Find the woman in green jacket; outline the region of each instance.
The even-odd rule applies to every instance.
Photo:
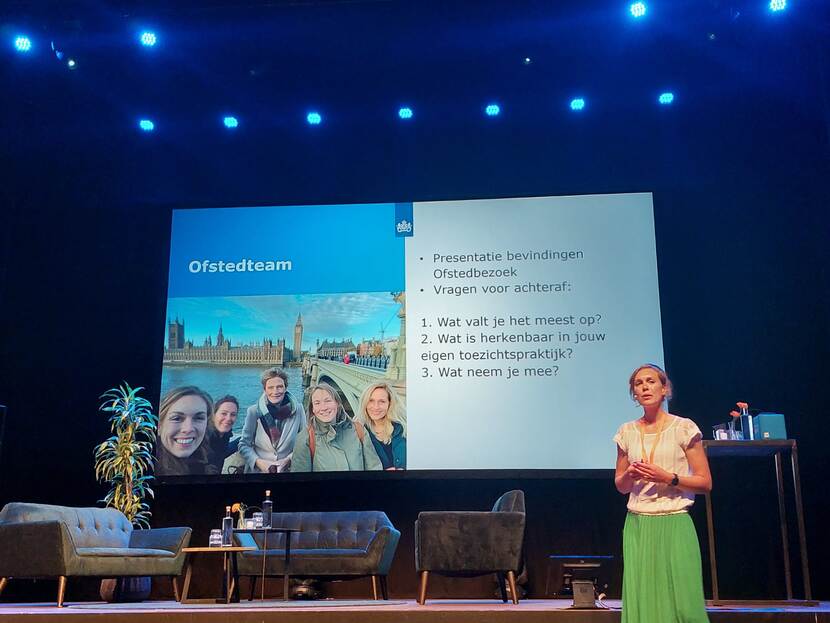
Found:
[[[323,382],[308,389],[308,426],[298,432],[295,442],[291,467],[291,472],[349,471],[382,470],[382,465],[369,436],[361,423],[353,421],[344,410],[338,393],[330,386]]]

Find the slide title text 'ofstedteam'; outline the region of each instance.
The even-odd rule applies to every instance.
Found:
[[[291,260],[269,260],[265,261],[246,259],[235,261],[228,261],[220,260],[216,261],[206,260],[191,260],[188,264],[188,270],[192,273],[257,272],[291,271],[293,268],[293,264]]]

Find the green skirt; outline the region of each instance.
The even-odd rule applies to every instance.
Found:
[[[700,548],[693,523],[687,512],[668,515],[642,515],[629,513],[626,518],[623,536],[623,550],[624,562],[622,623],[699,623],[708,622],[703,591]]]

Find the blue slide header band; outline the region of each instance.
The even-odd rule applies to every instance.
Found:
[[[396,234],[397,204],[374,204],[175,210],[173,214],[168,297],[194,297],[397,291],[405,290],[404,240]]]

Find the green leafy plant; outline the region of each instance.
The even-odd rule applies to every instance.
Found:
[[[150,509],[145,499],[154,497],[150,485],[154,463],[153,448],[159,419],[153,412],[149,401],[138,395],[143,388],[132,388],[125,382],[119,387],[110,389],[100,397],[104,400],[99,410],[109,414],[112,436],[95,447],[95,472],[97,481],[111,484],[111,489],[101,501],[121,511],[137,527],[149,527]]]

